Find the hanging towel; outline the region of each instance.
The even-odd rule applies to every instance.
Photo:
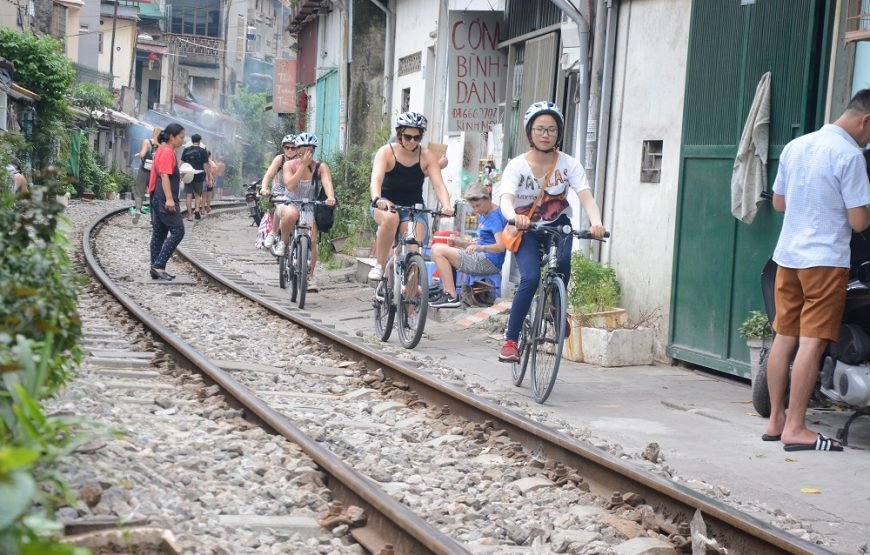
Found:
[[[767,72],[761,78],[757,86],[754,99],[743,130],[732,172],[731,185],[732,200],[731,211],[733,216],[747,224],[752,222],[756,214],[758,206],[762,201],[761,194],[766,190],[770,116],[770,85],[771,73]]]

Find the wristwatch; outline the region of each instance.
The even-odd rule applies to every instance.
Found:
[[[381,197],[376,197],[372,200],[371,205],[372,208],[377,208],[377,204]]]

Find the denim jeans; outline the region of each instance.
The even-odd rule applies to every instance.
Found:
[[[506,340],[517,340],[524,320],[529,311],[533,299],[539,284],[541,273],[541,260],[539,248],[542,244],[545,250],[549,249],[550,237],[545,235],[527,231],[523,235],[519,249],[514,255],[521,277],[520,282],[516,290],[511,307],[506,333]],[[571,261],[572,237],[564,240],[557,251],[558,263],[558,271],[567,289],[570,277]],[[551,225],[563,225],[570,222],[564,215]]]

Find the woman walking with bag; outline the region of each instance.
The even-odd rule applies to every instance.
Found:
[[[185,128],[176,123],[170,123],[160,136],[160,146],[154,156],[151,178],[148,189],[151,195],[152,236],[150,246],[150,275],[152,279],[171,280],[174,276],[165,271],[166,264],[185,234],[184,222],[179,207],[180,175],[176,155],[176,149],[182,146],[185,136]]]
[[[533,221],[548,226],[559,226],[571,223],[571,208],[568,201],[568,191],[576,194],[591,223],[591,233],[596,237],[603,237],[605,231],[597,204],[592,196],[583,167],[576,159],[557,150],[564,133],[564,117],[556,105],[547,101],[539,101],[531,105],[524,115],[524,124],[530,147],[526,153],[511,160],[504,169],[501,181],[500,208],[506,219],[515,221],[516,226],[507,226],[502,237],[508,249],[514,251],[521,278],[511,308],[504,343],[498,358],[503,362],[517,362],[519,358],[517,343],[522,324],[528,312],[539,283],[541,270],[539,248],[548,238],[531,232],[523,233],[516,242],[517,231],[526,230]],[[570,277],[571,240],[566,240],[558,250],[558,270],[566,286]],[[518,245],[512,246],[512,237]]]
[[[135,207],[130,209],[136,221],[142,213],[142,207],[144,199],[144,195],[149,184],[153,160],[153,156],[158,146],[158,141],[162,128],[156,127],[153,132],[152,139],[143,139],[140,151],[134,156],[143,160],[137,175],[134,191]]]

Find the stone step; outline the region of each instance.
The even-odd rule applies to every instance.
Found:
[[[318,538],[324,532],[316,520],[308,516],[291,516],[237,515],[219,515],[218,520],[221,525],[229,527],[260,529],[271,529],[291,535],[299,534],[304,539]]]
[[[160,377],[160,373],[156,371],[147,371],[125,370],[110,368],[100,368],[94,370],[94,373],[107,376],[130,379],[152,379]]]
[[[133,358],[109,358],[92,356],[88,358],[87,362],[88,366],[93,367],[128,369],[149,368],[151,367],[151,363],[149,359]]]
[[[155,357],[155,352],[132,351],[124,350],[92,350],[91,353],[94,357],[103,358],[134,359],[142,359],[149,360]]]
[[[108,380],[103,383],[109,388],[118,389],[160,390],[176,390],[175,386],[168,384],[130,380]]]

